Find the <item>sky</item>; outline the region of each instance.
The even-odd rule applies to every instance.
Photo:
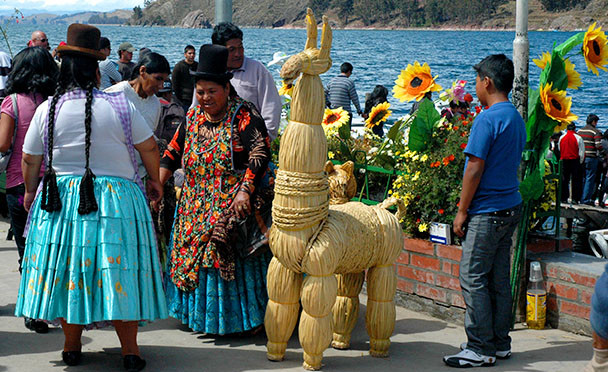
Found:
[[[16,8],[20,10],[35,9],[56,12],[69,12],[86,10],[87,11],[109,11],[117,9],[131,9],[137,5],[143,6],[143,0],[90,0],[86,1],[80,0],[0,0],[0,11],[12,10]]]

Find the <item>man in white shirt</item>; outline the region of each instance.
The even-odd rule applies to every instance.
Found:
[[[227,47],[229,52],[227,66],[233,77],[230,81],[240,97],[253,103],[260,113],[264,120],[271,140],[277,137],[282,107],[282,102],[271,74],[263,64],[244,55],[243,38],[243,33],[237,26],[228,22],[221,22],[214,27],[212,35],[212,43]],[[198,104],[193,95],[192,107]]]

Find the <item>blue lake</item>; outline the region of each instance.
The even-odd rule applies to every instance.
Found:
[[[449,87],[456,79],[468,80],[467,91],[474,95],[475,74],[472,66],[489,54],[503,53],[511,57],[514,32],[506,31],[412,31],[382,30],[334,30],[332,52],[333,66],[329,72],[322,76],[324,84],[338,73],[341,62],[350,61],[354,66],[353,76],[362,106],[366,92],[371,92],[376,84],[384,84],[390,91],[401,70],[414,61],[427,62],[443,87]],[[117,59],[115,52],[119,44],[125,41],[131,42],[137,49],[145,46],[166,56],[172,66],[182,58],[184,45],[193,44],[198,49],[201,44],[210,42],[211,29],[190,29],[155,27],[100,26],[103,35],[111,40],[113,48],[113,59]],[[599,127],[608,128],[608,98],[605,87],[608,80],[608,73],[601,71],[599,77],[587,71],[583,56],[579,54],[571,58],[581,76],[584,85],[577,90],[568,90],[573,99],[572,111],[580,117],[578,123],[581,127],[589,113],[596,113],[600,118]],[[243,29],[246,55],[266,63],[270,61],[274,52],[279,51],[292,54],[302,50],[306,36],[305,29]],[[562,43],[575,32],[530,32],[530,86],[537,89],[540,69],[532,63],[532,59],[549,50],[554,43]],[[15,24],[6,25],[9,40],[14,53],[24,47],[32,31],[38,28],[33,25]],[[41,25],[41,29],[46,32],[53,48],[65,38],[67,25]],[[394,119],[408,112],[412,103],[402,103],[389,95]],[[270,68],[278,83],[279,79],[278,68]],[[2,39],[0,47],[5,50],[6,46]]]

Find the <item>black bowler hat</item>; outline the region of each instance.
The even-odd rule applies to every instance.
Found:
[[[100,41],[100,31],[97,27],[81,24],[72,24],[68,27],[67,34],[67,45],[62,45],[57,47],[57,52],[61,55],[78,55],[93,58],[99,60],[103,60],[106,58],[104,54],[99,51]]]
[[[215,81],[229,81],[233,76],[233,74],[227,71],[227,62],[229,53],[227,48],[225,46],[210,44],[206,44],[201,46],[199,53],[199,60],[196,72],[190,71],[190,75],[195,75],[196,79],[201,79]]]

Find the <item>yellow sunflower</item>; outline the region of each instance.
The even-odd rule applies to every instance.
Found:
[[[599,75],[597,68],[608,71],[603,65],[608,64],[608,50],[607,39],[605,33],[601,31],[601,27],[595,27],[596,23],[594,22],[585,34],[582,48],[588,70],[592,70],[594,74]]]
[[[293,84],[285,84],[285,82],[283,82],[281,87],[278,92],[280,96],[281,95],[289,96],[291,97],[293,93]]]
[[[385,102],[377,105],[373,107],[365,123],[366,127],[372,128],[387,120],[390,115],[393,112],[389,110],[391,103]]]
[[[570,112],[572,100],[570,97],[566,97],[566,91],[552,90],[552,82],[541,87],[540,92],[540,98],[544,108],[546,115],[562,124],[562,126],[567,124],[577,119],[578,117]]]
[[[326,107],[322,124],[327,126],[331,126],[340,127],[344,124],[347,123],[350,117],[347,111],[345,111],[341,106],[335,109],[330,109]]]
[[[537,59],[533,59],[533,63],[539,67],[540,69],[544,69],[551,59],[551,54],[548,52],[543,52],[543,54]]]
[[[443,88],[439,84],[435,83],[435,78],[431,74],[431,69],[427,63],[420,65],[418,61],[415,61],[414,65],[409,64],[405,70],[402,70],[395,83],[396,84],[393,88],[393,95],[401,101],[421,100],[427,92],[434,92],[439,91]]]
[[[568,88],[571,89],[577,89],[582,85],[582,81],[581,80],[580,75],[575,69],[575,65],[568,59],[567,59],[563,62],[565,62],[565,69],[568,79]]]

